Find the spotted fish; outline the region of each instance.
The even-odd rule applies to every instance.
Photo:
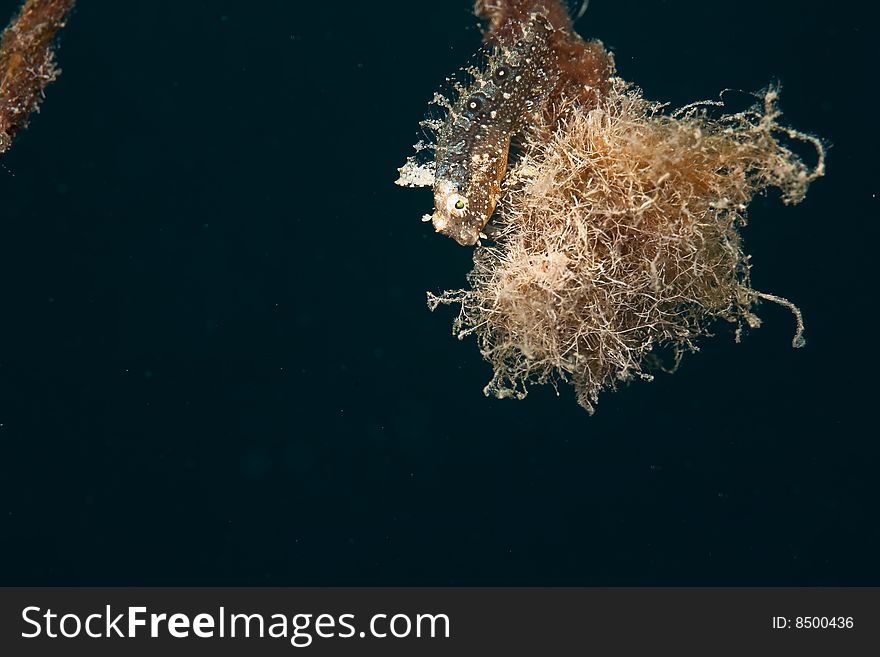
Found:
[[[457,85],[457,98],[454,103],[437,93],[434,102],[447,108],[445,119],[422,122],[437,133],[434,163],[420,167],[412,157],[402,169],[398,184],[410,186],[433,185],[435,209],[430,218],[436,231],[451,237],[464,246],[477,243],[494,210],[501,192],[501,183],[506,171],[511,140],[541,109],[558,76],[556,55],[549,42],[553,28],[543,15],[537,13],[518,26],[519,34],[506,45],[495,46],[487,53],[483,67],[467,69],[472,79],[467,85]]]

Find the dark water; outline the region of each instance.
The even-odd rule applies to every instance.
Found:
[[[579,31],[614,48],[621,75],[643,86],[648,96],[680,105],[730,88],[756,90],[779,78],[787,121],[830,141],[828,172],[799,207],[784,208],[775,195],[755,201],[745,235],[756,286],[795,300],[807,318],[807,349],[791,350],[792,320],[786,310],[763,305],[764,326],[737,346],[725,327],[676,373],[605,396],[591,419],[566,391],[535,388],[524,402],[488,400],[480,392],[490,373],[473,343],[450,336],[451,311],[427,312],[424,291],[459,287],[469,266],[469,251],[434,235],[418,218],[432,206],[429,192],[393,186],[434,88],[476,49],[480,38],[467,3],[164,2],[81,2],[61,40],[62,77],[0,172],[0,584],[880,584],[876,417],[877,138],[873,124],[876,51],[867,47],[867,17],[841,3],[742,3],[593,1]],[[17,2],[3,0],[0,12],[12,13]]]

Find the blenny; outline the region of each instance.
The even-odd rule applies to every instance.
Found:
[[[437,92],[432,102],[447,110],[444,119],[422,121],[436,136],[436,144],[417,143],[416,150],[434,150],[434,161],[421,165],[416,157],[411,157],[401,169],[398,184],[406,186],[433,186],[435,208],[433,215],[425,215],[437,231],[452,238],[462,245],[474,245],[479,241],[501,195],[512,139],[528,127],[536,125],[553,126],[560,108],[569,103],[593,101],[614,70],[612,59],[599,42],[586,42],[574,33],[568,13],[558,0],[477,0],[475,13],[490,22],[483,36],[486,44],[483,66],[464,69],[470,83],[453,82],[457,95],[454,101]]]

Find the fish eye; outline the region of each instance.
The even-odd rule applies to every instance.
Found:
[[[446,197],[445,202],[443,206],[446,212],[449,217],[462,217],[468,205],[468,199],[456,192]]]
[[[495,72],[495,77],[498,79],[506,79],[509,75],[509,70],[504,66],[499,66]]]

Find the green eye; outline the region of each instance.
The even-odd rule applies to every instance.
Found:
[[[464,209],[465,205],[463,201],[462,200],[458,200],[455,204],[455,208],[459,210],[460,210]]]

